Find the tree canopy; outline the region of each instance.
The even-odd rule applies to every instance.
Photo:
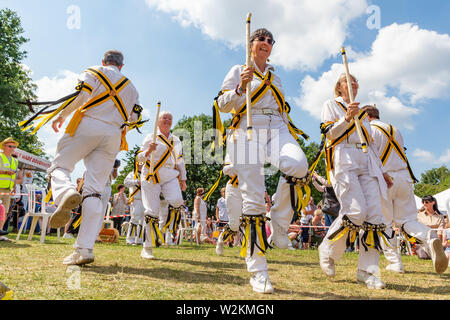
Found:
[[[450,188],[450,170],[444,165],[440,167],[428,170],[422,173],[420,182],[415,185],[415,194],[419,197],[423,197],[427,195],[434,195],[447,189]]]
[[[0,139],[2,140],[11,136],[20,143],[21,149],[40,156],[44,156],[43,144],[38,139],[35,135],[29,135],[19,129],[18,123],[26,118],[31,112],[26,105],[17,104],[17,101],[24,101],[28,99],[32,100],[36,98],[35,94],[36,86],[32,81],[29,70],[22,62],[27,57],[27,52],[21,48],[29,40],[22,36],[24,32],[20,19],[16,13],[9,9],[0,9],[0,95],[1,99],[0,118]]]

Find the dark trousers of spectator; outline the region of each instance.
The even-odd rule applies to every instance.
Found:
[[[124,218],[122,217],[117,217],[119,218],[114,218],[112,219],[114,223],[114,228],[120,231],[121,230],[121,226],[123,222]]]

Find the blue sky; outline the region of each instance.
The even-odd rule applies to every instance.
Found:
[[[144,128],[144,135],[152,130],[156,101],[161,99],[163,108],[171,111],[176,122],[184,115],[211,114],[212,101],[219,89],[226,73],[233,65],[245,63],[244,37],[246,12],[253,12],[252,30],[264,26],[272,31],[277,42],[272,55],[277,74],[281,77],[287,98],[293,108],[291,116],[296,124],[318,142],[320,138],[318,114],[324,101],[332,96],[332,87],[337,76],[343,69],[339,52],[341,44],[346,46],[350,62],[350,68],[360,80],[362,104],[377,103],[385,120],[399,127],[406,141],[408,157],[417,176],[426,170],[443,164],[450,165],[450,145],[448,137],[450,93],[450,18],[450,2],[442,1],[300,1],[263,0],[259,1],[165,0],[90,1],[78,0],[67,1],[57,0],[1,0],[0,7],[13,9],[19,14],[26,37],[31,40],[25,46],[28,56],[24,63],[32,70],[32,78],[39,86],[39,96],[47,99],[58,98],[63,94],[71,92],[76,82],[76,75],[89,66],[100,64],[103,53],[112,48],[121,50],[125,56],[124,74],[131,79],[139,91],[141,103],[151,120]],[[50,157],[55,152],[56,136],[46,129],[38,134],[45,141]],[[79,28],[69,28],[67,22],[75,16],[67,11],[72,5],[79,9]],[[140,144],[145,136],[133,132],[129,137],[129,145]],[[73,176],[81,176],[84,167],[80,163]],[[374,16],[374,11],[366,12],[367,8],[374,5],[380,16]],[[368,26],[368,21],[379,22],[379,28]]]

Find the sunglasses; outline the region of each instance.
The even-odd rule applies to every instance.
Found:
[[[273,46],[275,44],[275,40],[272,39],[268,37],[262,36],[260,36],[255,39],[256,40],[263,42],[266,42],[271,45]]]
[[[4,147],[11,148],[16,148],[16,146],[14,145],[7,145]]]
[[[422,202],[425,204],[426,203],[430,203],[434,202],[430,200],[426,200]]]

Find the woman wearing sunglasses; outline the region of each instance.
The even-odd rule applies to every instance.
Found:
[[[442,247],[443,237],[446,223],[445,220],[445,216],[439,211],[436,199],[432,195],[428,195],[422,198],[423,207],[419,211],[417,217],[418,221],[434,231],[431,234],[430,230],[426,236],[413,234],[413,236],[419,240],[419,242],[416,247],[416,253],[420,259],[432,259],[434,267],[439,267],[441,272],[438,273],[443,273],[448,265],[448,259]],[[427,237],[434,240],[432,237],[436,237],[436,233],[439,240],[434,244],[436,248],[435,249],[431,248]]]
[[[262,293],[273,293],[273,288],[269,280],[265,253],[270,241],[266,240],[265,223],[266,219],[264,165],[267,161],[282,171],[274,201],[275,205],[271,209],[271,221],[273,229],[271,237],[274,244],[281,248],[287,248],[289,243],[287,232],[293,213],[291,202],[290,186],[286,179],[296,178],[301,179],[307,175],[308,165],[305,155],[290,130],[288,117],[281,80],[274,72],[274,67],[267,63],[275,43],[272,33],[265,29],[258,29],[250,35],[251,57],[251,66],[234,65],[224,79],[221,90],[217,99],[218,107],[221,112],[233,112],[233,117],[227,140],[227,150],[237,173],[243,201],[242,220],[241,228],[244,233],[241,255],[246,257],[247,268],[249,272],[253,274],[250,281],[254,291]],[[251,83],[252,111],[252,138],[250,142],[245,131],[247,124],[245,90],[247,83]]]

